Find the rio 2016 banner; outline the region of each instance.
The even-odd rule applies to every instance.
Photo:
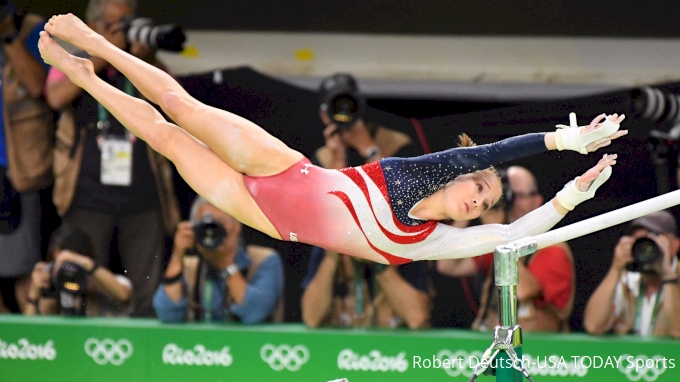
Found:
[[[457,330],[399,331],[377,331],[329,329],[309,330],[299,325],[231,326],[193,324],[165,325],[153,320],[72,319],[57,317],[0,316],[0,381],[126,381],[308,381],[321,382],[347,378],[349,382],[368,381],[468,381],[483,352],[491,344],[492,334]],[[680,381],[678,341],[661,339],[645,340],[632,337],[592,337],[581,334],[525,334],[522,363],[536,381]],[[481,376],[479,381],[494,381],[492,377]]]

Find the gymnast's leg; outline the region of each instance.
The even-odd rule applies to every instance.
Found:
[[[52,17],[44,27],[47,32],[84,50],[93,56],[100,57],[121,71],[148,100],[159,105],[170,118],[193,136],[204,143],[232,168],[244,174],[252,176],[264,176],[277,174],[285,170],[303,158],[302,154],[290,148],[255,124],[232,113],[205,105],[190,96],[171,76],[159,69],[119,49],[94,32],[75,16],[70,14]]]
[[[127,129],[174,163],[180,174],[195,191],[204,197],[212,204],[233,216],[244,224],[263,232],[275,238],[280,238],[275,228],[263,214],[244,185],[243,174],[234,170],[204,145],[175,125],[167,122],[157,110],[145,101],[128,95],[108,84],[95,75],[91,61],[75,57],[66,52],[46,32],[42,32],[38,46],[45,62],[57,68],[67,75],[71,81],[89,93],[109,110]]]

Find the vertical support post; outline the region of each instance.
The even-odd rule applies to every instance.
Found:
[[[521,364],[514,365],[513,360],[505,349],[499,352],[496,365],[496,382],[522,382],[523,374],[512,366],[521,367],[522,353],[522,336],[521,329],[518,325],[517,310],[517,285],[519,281],[519,267],[518,263],[519,257],[527,255],[537,250],[537,242],[532,238],[526,238],[506,245],[497,247],[494,253],[495,281],[498,289],[498,298],[500,330],[507,332],[500,335],[512,335],[508,344],[513,349]],[[514,363],[518,362],[515,358]]]
[[[498,289],[498,310],[500,325],[503,327],[513,327],[517,325],[517,302],[516,295],[518,280],[518,256],[515,248],[509,245],[497,247],[494,254],[495,278],[496,285]],[[496,370],[496,382],[522,382],[522,374],[512,367],[512,360],[506,351],[500,351],[495,362]],[[520,358],[521,356],[521,333],[518,329],[513,335],[511,343]]]

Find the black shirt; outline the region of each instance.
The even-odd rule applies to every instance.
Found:
[[[102,213],[128,215],[159,208],[159,202],[155,180],[149,160],[146,142],[136,138],[132,147],[132,177],[130,186],[121,186],[103,185],[100,180],[101,172],[101,153],[97,144],[97,138],[99,131],[96,127],[99,118],[98,109],[98,103],[88,92],[83,92],[73,103],[75,114],[76,131],[86,126],[86,133],[84,137],[84,145],[83,158],[73,201],[72,207],[86,209]],[[125,89],[126,78],[119,72],[108,66],[97,75],[104,81],[121,90]],[[108,112],[110,126],[107,134],[119,137],[126,137],[125,127]],[[133,95],[138,96],[136,89]]]

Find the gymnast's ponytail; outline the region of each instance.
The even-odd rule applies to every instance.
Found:
[[[469,136],[465,133],[464,133],[458,136],[459,142],[459,147],[471,147],[476,146],[476,145]]]

